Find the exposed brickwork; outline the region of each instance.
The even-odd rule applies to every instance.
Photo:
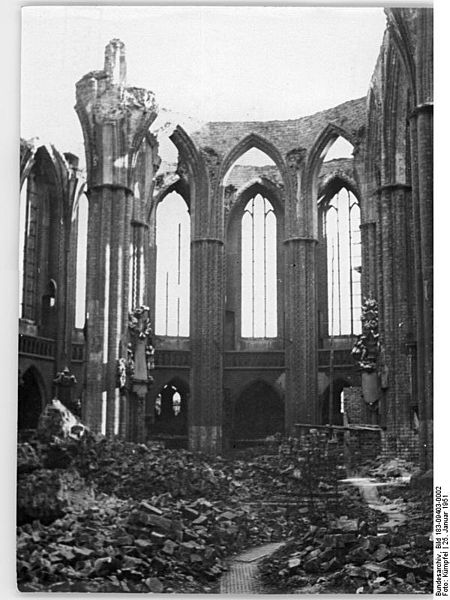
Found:
[[[156,374],[158,386],[178,373],[190,388],[189,431],[191,448],[220,452],[224,433],[230,430],[230,407],[244,385],[261,379],[275,388],[283,399],[288,432],[296,422],[317,423],[320,418],[322,389],[330,375],[328,366],[318,360],[328,348],[327,257],[316,201],[336,176],[357,194],[361,207],[362,293],[378,300],[382,348],[377,365],[381,396],[373,414],[379,412],[384,452],[421,460],[422,467],[430,467],[432,454],[432,202],[432,12],[428,9],[386,9],[389,24],[367,96],[324,111],[288,121],[210,123],[189,137],[177,126],[171,137],[179,152],[179,165],[160,165],[156,141],[147,131],[158,110],[151,92],[126,87],[124,45],[116,39],[107,46],[105,70],[90,72],[77,85],[77,109],[85,137],[89,204],[86,366],[73,359],[72,343],[75,303],[76,220],[71,224],[71,215],[81,184],[74,155],[61,155],[54,149],[21,143],[21,181],[28,179],[29,234],[25,248],[24,327],[31,336],[48,338],[53,356],[33,358],[23,353],[20,360],[21,371],[33,362],[46,382],[64,363],[73,369],[84,388],[84,417],[96,431],[106,416],[106,432],[112,436],[115,426],[116,360],[125,353],[128,311],[134,303],[147,302],[154,313],[156,256],[155,235],[155,207],[168,191],[176,190],[185,197],[192,218],[191,279],[191,336],[179,346],[184,364],[160,364]],[[240,224],[236,216],[250,193],[266,193],[277,215],[277,271],[278,337],[258,344],[240,337]],[[349,382],[347,415],[351,423],[369,422],[368,406],[358,397],[359,373],[350,363],[336,365],[333,377]],[[341,134],[354,145],[354,158],[322,162],[325,148]],[[251,166],[232,164],[253,146],[265,152],[277,165]],[[129,399],[122,398],[120,434],[127,435],[127,420],[134,432],[139,417]],[[59,289],[55,311],[42,312],[42,300],[52,278]],[[379,443],[369,437],[351,440],[355,454],[366,456]],[[236,352],[254,352],[255,364],[244,364]],[[156,390],[147,395],[147,410],[152,410]],[[336,348],[351,346],[351,339],[336,340]],[[268,354],[264,367],[257,355]],[[137,139],[146,139],[139,149]]]
[[[344,405],[349,424],[364,423],[365,417],[365,413],[364,400],[362,394],[362,387],[349,387],[344,389]]]
[[[224,156],[243,139],[253,132],[265,139],[284,156],[294,147],[300,147],[309,150],[313,145],[319,135],[329,123],[335,124],[341,127],[351,135],[356,135],[360,128],[365,124],[366,114],[366,97],[355,100],[351,100],[336,107],[297,119],[285,121],[274,121],[260,122],[256,121],[238,122],[211,122],[199,131],[192,134],[193,141],[200,147],[205,146],[212,147],[220,154]]]

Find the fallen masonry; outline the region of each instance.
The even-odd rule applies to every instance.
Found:
[[[398,584],[395,577],[415,591],[428,591],[431,579],[430,547],[422,505],[409,503],[413,521],[395,531],[378,536],[379,528],[386,515],[370,509],[354,487],[339,485],[343,472],[340,455],[335,446],[323,437],[312,435],[310,443],[301,449],[294,439],[274,443],[269,453],[238,458],[208,458],[181,450],[168,450],[156,444],[134,444],[97,437],[69,418],[63,407],[52,406],[52,434],[38,432],[29,443],[18,445],[18,505],[17,578],[20,591],[84,592],[218,592],[220,579],[228,568],[233,557],[244,550],[274,542],[286,542],[284,547],[262,564],[262,583],[277,591],[299,591],[318,586],[324,591],[340,587],[352,591],[362,587],[366,592]]]

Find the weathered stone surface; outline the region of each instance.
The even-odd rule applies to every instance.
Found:
[[[86,428],[77,417],[70,412],[58,399],[53,399],[44,409],[40,417],[36,433],[37,438],[41,443],[58,442],[65,440],[79,440],[86,432]]]

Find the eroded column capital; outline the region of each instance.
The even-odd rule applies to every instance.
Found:
[[[89,72],[76,85],[76,103],[75,107],[81,123],[85,144],[88,179],[88,184],[90,188],[106,185],[124,187],[131,190],[133,186],[135,156],[146,133],[157,115],[157,107],[154,94],[146,89],[126,86],[126,70],[125,49],[121,40],[113,40],[106,46],[104,70]]]
[[[287,152],[286,157],[286,163],[289,171],[293,177],[296,177],[298,173],[301,169],[304,164],[307,153],[306,148],[294,148]]]

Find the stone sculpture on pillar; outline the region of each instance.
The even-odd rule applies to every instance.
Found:
[[[74,397],[74,393],[77,382],[75,375],[71,373],[67,366],[60,372],[59,372],[53,380],[56,389],[55,392],[55,397],[59,400],[74,414],[79,417],[81,413],[79,404]]]
[[[129,313],[127,354],[126,358],[120,357],[117,363],[117,385],[121,392],[123,420],[127,425],[124,432],[126,439],[141,442],[145,440],[145,398],[154,380],[151,373],[154,368],[154,350],[152,337],[153,333],[149,316],[149,307],[142,306]]]
[[[354,345],[352,352],[352,356],[357,362],[361,370],[363,398],[366,403],[371,409],[375,410],[381,394],[380,383],[378,373],[379,359],[381,347],[378,329],[379,320],[378,311],[378,305],[375,299],[368,298],[363,302],[361,318],[362,331]]]

